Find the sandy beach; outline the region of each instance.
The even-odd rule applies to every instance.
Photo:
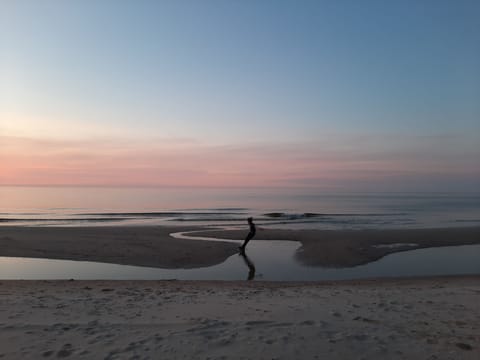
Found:
[[[228,257],[239,250],[235,244],[223,242],[210,242],[174,239],[169,234],[173,232],[193,230],[197,228],[147,226],[115,227],[20,227],[0,227],[0,256],[45,258],[105,262],[110,263],[168,268],[194,268],[214,265],[222,262]]]
[[[0,280],[0,358],[9,359],[70,358],[101,359],[330,359],[478,359],[480,352],[480,276],[465,276],[357,280],[331,282],[161,281],[40,281]],[[175,268],[207,266],[219,263],[237,251],[237,243],[171,238],[170,233],[197,230],[191,235],[242,240],[245,232],[193,228],[163,227],[8,227],[0,227],[0,256],[15,256],[96,261],[112,263]],[[305,264],[335,267],[359,264],[375,260],[389,253],[406,250],[409,246],[395,244],[418,244],[416,248],[479,243],[479,228],[358,231],[290,231],[259,228],[255,242],[283,239],[299,241],[302,245],[296,259]]]
[[[152,0],[124,1],[0,0],[0,360],[76,359],[129,360],[314,359],[333,360],[480,360],[480,0],[446,1],[330,1]]]
[[[140,281],[0,281],[0,357],[6,359],[52,359],[56,358],[115,359],[356,359],[478,359],[480,351],[480,276],[463,277],[426,278],[307,283]]]
[[[0,228],[0,256],[46,258],[91,261],[142,266],[169,268],[191,268],[208,266],[219,264],[238,251],[238,244],[226,242],[182,239],[174,239],[169,234],[177,232],[196,231],[190,235],[202,237],[243,240],[248,230],[204,230],[200,227],[128,226],[118,227],[37,227],[5,226]],[[418,248],[475,244],[480,243],[480,227],[433,229],[384,230],[289,230],[269,229],[259,227],[254,241],[281,240],[299,241],[302,246],[296,254],[297,261],[310,266],[337,267],[348,267],[371,262],[391,253]]]

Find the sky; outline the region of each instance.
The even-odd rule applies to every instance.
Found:
[[[92,1],[2,0],[0,6],[0,185],[164,186],[233,187],[299,187],[340,190],[397,191],[466,191],[480,188],[480,4],[477,0],[327,1],[238,0],[167,1]]]

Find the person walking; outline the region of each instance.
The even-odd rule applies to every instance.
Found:
[[[245,251],[245,249],[249,241],[255,236],[256,230],[255,225],[253,222],[253,218],[251,217],[250,216],[247,220],[250,228],[249,232],[242,246],[239,247],[240,250],[243,254]]]

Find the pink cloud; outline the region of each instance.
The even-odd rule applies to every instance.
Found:
[[[480,168],[472,164],[476,154],[465,155],[461,152],[444,151],[433,143],[425,147],[425,143],[417,144],[413,141],[406,147],[380,142],[375,138],[355,144],[353,140],[343,141],[349,145],[342,149],[337,140],[334,147],[324,144],[253,144],[242,146],[212,146],[184,140],[177,141],[161,139],[144,141],[118,140],[100,140],[71,141],[10,137],[0,137],[0,185],[70,185],[131,186],[198,186],[229,187],[278,186],[301,186],[330,187],[349,186],[356,183],[385,183],[400,184],[404,178],[411,181],[417,177],[424,183],[429,176],[437,179],[443,177],[450,180],[479,177]]]

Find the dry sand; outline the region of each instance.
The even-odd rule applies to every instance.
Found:
[[[0,256],[30,257],[92,261],[167,268],[192,268],[219,264],[238,251],[236,243],[173,239],[168,235],[173,232],[197,230],[202,228],[162,227],[158,226],[100,227],[24,227],[6,226],[0,228]],[[418,244],[417,248],[480,243],[480,227],[463,228],[391,230],[338,230],[334,231],[258,229],[256,237],[251,241],[266,240],[292,240],[302,242],[302,247],[296,255],[297,259],[305,265],[331,267],[346,267],[362,264],[376,260],[390,253],[412,249],[412,246],[386,247],[375,247],[379,245],[403,243],[408,244]],[[194,236],[202,236],[243,240],[248,229],[243,230],[210,230],[195,232]]]
[[[0,281],[0,359],[50,359],[63,358],[86,359],[448,359],[480,359],[480,276],[391,280],[372,280],[314,283],[208,282],[148,281]]]

